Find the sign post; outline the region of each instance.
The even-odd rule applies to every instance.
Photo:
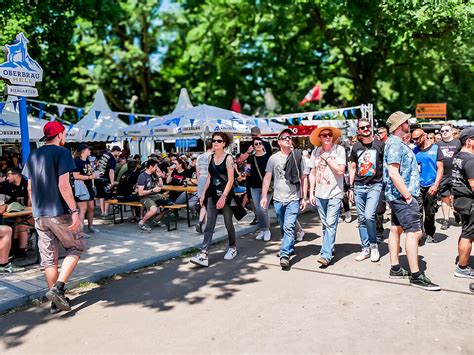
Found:
[[[43,71],[40,65],[29,56],[27,48],[28,41],[23,33],[19,33],[13,43],[5,46],[6,50],[6,61],[0,64],[0,77],[10,82],[13,86],[7,85],[6,93],[18,97],[19,105],[19,116],[21,136],[21,142],[23,163],[26,163],[30,152],[28,123],[26,97],[35,97],[38,95],[37,91],[34,87],[37,81],[42,81]]]

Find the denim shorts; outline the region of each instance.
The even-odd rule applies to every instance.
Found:
[[[394,226],[400,226],[405,233],[412,232],[417,232],[421,231],[421,223],[418,203],[414,197],[410,203],[410,204],[402,200],[398,200],[388,201],[392,212],[391,215],[391,224]]]

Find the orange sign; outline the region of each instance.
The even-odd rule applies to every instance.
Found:
[[[447,114],[447,104],[445,103],[435,103],[431,104],[417,104],[416,109],[416,118],[446,118]]]

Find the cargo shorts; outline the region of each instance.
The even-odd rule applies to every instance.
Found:
[[[66,249],[66,256],[76,256],[80,257],[85,248],[85,240],[84,240],[82,231],[71,232],[67,227],[72,224],[72,219],[71,215],[61,215],[63,216],[51,217],[35,217],[35,228],[38,234],[38,246],[41,258],[41,266],[46,267],[51,267],[58,264],[59,250],[59,243]]]

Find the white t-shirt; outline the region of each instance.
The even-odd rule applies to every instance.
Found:
[[[320,158],[320,157],[323,152],[322,147],[319,147],[313,151],[311,157],[311,165],[316,171],[316,175],[315,196],[322,199],[343,198],[344,192],[343,184],[344,176],[342,175],[336,176],[334,173],[324,160]],[[328,159],[334,159],[338,165],[346,165],[346,155],[345,150],[342,146],[334,144],[329,152],[330,156]]]
[[[293,185],[288,182],[285,177],[285,170],[284,170],[286,162],[288,156],[279,151],[271,156],[267,164],[266,168],[266,172],[269,172],[273,174],[274,185],[273,186],[274,200],[285,203],[301,199],[300,198],[300,189],[297,185]],[[302,162],[303,167],[302,168],[305,172],[304,160]]]

